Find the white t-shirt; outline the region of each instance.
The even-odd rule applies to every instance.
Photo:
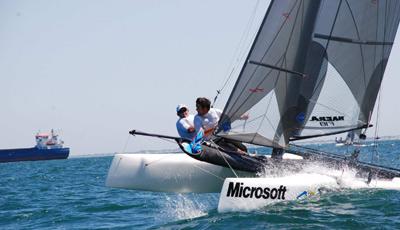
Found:
[[[209,112],[203,116],[198,115],[195,115],[194,120],[194,126],[197,134],[199,132],[201,128],[206,132],[211,129],[215,128],[217,125],[219,120],[222,113],[222,110],[213,108],[210,108]]]
[[[177,122],[176,123],[176,127],[179,135],[183,138],[192,140],[194,137],[196,133],[196,132],[189,133],[187,128],[194,127],[194,115],[189,114],[188,117],[184,118],[179,118]]]

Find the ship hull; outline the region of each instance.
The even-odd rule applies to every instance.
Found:
[[[48,149],[30,148],[23,148],[19,149],[10,149],[0,150],[0,163],[8,162],[25,161],[51,160],[58,159],[64,159],[68,158],[69,154],[69,148]]]

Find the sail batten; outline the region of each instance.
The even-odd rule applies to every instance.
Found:
[[[341,129],[346,129],[346,130],[342,132],[347,132],[348,129],[351,129],[356,128],[356,129],[360,127],[366,127],[363,125],[364,126],[359,126],[349,125],[347,126],[343,126],[327,127],[311,127],[305,126],[301,128],[304,129],[309,129],[324,130]]]
[[[285,146],[282,146],[270,139],[269,139],[258,133],[227,133],[225,134],[220,134],[217,136],[227,139],[235,141],[239,141],[245,143],[257,145],[267,147],[282,148]]]
[[[370,127],[372,127],[372,125],[369,125],[367,124],[365,125],[353,128],[342,130],[335,132],[331,132],[322,134],[318,134],[306,136],[293,136],[289,139],[292,141],[308,139],[320,137],[334,135],[340,134],[363,129]]]
[[[268,68],[275,69],[273,70],[278,70],[284,72],[289,73],[300,76],[300,77],[304,77],[307,76],[303,73],[298,72],[296,71],[283,68],[276,66],[271,65],[259,62],[253,61],[250,60],[249,63],[252,64],[258,65],[261,66]]]
[[[328,40],[336,42],[341,42],[357,44],[366,45],[393,45],[393,42],[387,42],[373,41],[361,40],[357,40],[350,38],[334,36],[319,34],[315,34],[314,37],[316,38]]]

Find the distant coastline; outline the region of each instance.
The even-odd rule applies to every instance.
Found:
[[[142,153],[149,154],[157,154],[178,153],[182,153],[180,149],[178,148],[174,148],[176,149],[172,149],[150,150],[141,150],[130,152],[124,152],[122,153],[131,154],[144,154]],[[74,154],[70,155],[69,159],[78,158],[101,157],[108,157],[113,156],[117,154],[122,152],[114,152],[112,153],[104,153],[82,154]],[[331,144],[335,143],[335,139],[331,139],[329,140],[322,140],[304,141],[300,141],[296,142],[296,144],[301,145],[308,145]],[[400,135],[397,135],[393,136],[381,136],[379,139],[369,138],[366,139],[366,142],[378,141],[399,140],[400,140]],[[252,147],[251,145],[250,148]]]

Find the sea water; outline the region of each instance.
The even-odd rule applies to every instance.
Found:
[[[0,229],[144,229],[148,228],[179,229],[225,229],[240,228],[247,229],[282,228],[286,229],[345,228],[400,228],[400,191],[368,188],[355,189],[351,187],[327,192],[315,197],[294,202],[280,203],[250,212],[218,213],[217,209],[219,194],[186,194],[158,193],[106,188],[104,183],[112,157],[92,157],[88,158],[73,158],[65,160],[8,163],[0,164]],[[362,148],[360,158],[364,160],[400,168],[400,140],[380,141],[376,147],[372,141]],[[340,154],[348,154],[352,151],[347,146],[337,147],[333,144],[314,146],[329,151],[334,150]],[[322,174],[324,169],[316,167],[314,171],[320,170]],[[372,154],[378,150],[379,156]]]

